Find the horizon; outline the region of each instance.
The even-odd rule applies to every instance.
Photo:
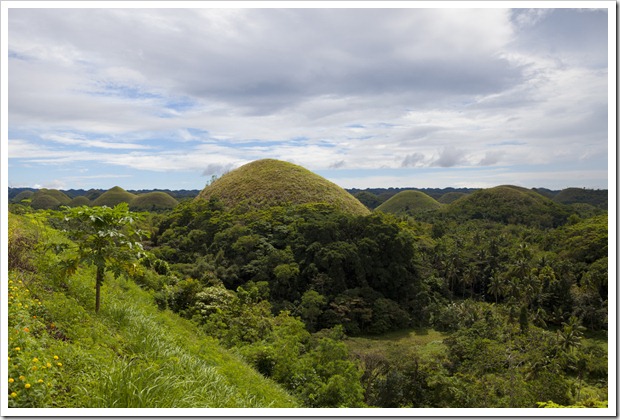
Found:
[[[608,191],[607,188],[567,187],[560,189],[547,188],[543,186],[535,187],[525,187],[513,184],[503,184],[494,186],[482,188],[478,187],[456,187],[452,186],[442,187],[418,187],[414,186],[394,187],[376,187],[360,188],[352,187],[350,188],[340,187],[346,190],[356,190],[363,191],[376,189],[380,189],[388,190],[392,189],[401,190],[444,190],[453,189],[457,190],[462,189],[472,190],[496,188],[502,186],[512,186],[526,188],[532,190],[538,190],[542,189],[554,192],[559,192],[568,189],[575,189],[597,191]],[[126,191],[168,191],[172,192],[183,191],[202,191],[206,186],[201,189],[197,188],[180,189],[168,188],[125,188],[120,185],[114,185],[110,187],[59,188],[55,190],[62,191],[100,191],[104,192],[116,187],[120,187]],[[35,190],[48,189],[53,190],[54,188],[23,186],[15,187],[9,186],[8,189],[26,189]]]
[[[2,110],[7,122],[8,184],[11,188],[108,189],[117,184],[125,189],[201,190],[211,179],[251,161],[271,157],[300,165],[346,189],[391,188],[488,188],[505,184],[556,190],[575,188],[608,190],[615,163],[613,92],[608,66],[616,60],[610,40],[615,32],[614,9],[608,3],[584,2],[582,8],[548,8],[549,2],[494,2],[458,7],[421,8],[423,4],[406,2],[397,9],[384,8],[380,2],[371,2],[369,10],[345,4],[341,10],[324,7],[297,9],[295,2],[283,2],[276,7],[249,7],[206,8],[199,1],[194,8],[120,8],[113,2],[98,3],[97,8],[63,8],[62,1],[31,8],[2,5],[9,12],[3,34],[9,40],[2,52],[3,74],[8,74],[8,109]]]

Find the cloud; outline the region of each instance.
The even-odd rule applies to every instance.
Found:
[[[10,160],[36,166],[98,161],[136,174],[193,171],[199,179],[202,173],[222,171],[254,159],[269,157],[295,162],[313,170],[443,168],[529,164],[548,165],[573,161],[600,162],[607,149],[608,124],[607,11],[582,11],[558,9],[326,9],[181,9],[11,9],[9,19],[9,139]]]
[[[224,164],[212,163],[207,165],[207,167],[203,170],[202,175],[205,176],[220,176],[228,172],[233,169],[235,165],[231,163]]]
[[[335,162],[329,165],[329,168],[332,169],[336,169],[343,168],[346,164],[347,163],[343,160],[342,160]]]
[[[446,168],[447,167],[453,167],[465,162],[465,157],[463,151],[453,147],[444,147],[440,153],[438,158],[433,161],[432,165]]]
[[[490,152],[486,152],[483,158],[479,161],[478,165],[481,166],[489,166],[494,165],[500,162],[502,157],[504,156],[504,152],[498,151],[492,151]]]
[[[425,160],[425,156],[421,153],[415,153],[407,155],[406,155],[401,165],[403,167],[414,167],[421,163]]]
[[[79,135],[71,134],[66,134],[45,134],[41,136],[42,139],[51,141],[65,145],[74,146],[78,146],[92,148],[115,149],[131,150],[134,149],[144,149],[149,148],[144,145],[133,143],[113,142],[95,139],[89,139]]]

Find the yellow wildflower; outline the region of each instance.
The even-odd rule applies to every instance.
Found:
[[[40,379],[36,382],[41,383],[45,382],[44,381],[43,379]]]
[[[15,347],[14,349],[15,351],[19,351],[22,349],[19,347]]]
[[[28,389],[32,386],[28,383],[26,383],[25,386],[26,389]]]
[[[62,367],[62,363],[58,362],[57,365],[60,367]]]
[[[47,362],[46,364],[47,368],[50,368],[52,366],[51,363]]]
[[[35,357],[36,358],[33,358],[32,362],[35,363],[39,362],[39,359]]]
[[[54,360],[58,360],[60,358],[56,355],[54,355],[53,358]]]
[[[15,392],[13,392],[9,395],[13,398],[17,397],[17,393]]]
[[[8,381],[9,383],[13,383],[14,381],[14,379],[13,378],[9,378]]]
[[[19,379],[22,381],[24,381],[26,379],[25,376],[21,375],[20,377],[19,375]]]

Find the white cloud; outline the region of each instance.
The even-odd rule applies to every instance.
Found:
[[[602,21],[600,12],[585,13],[539,9],[515,11],[501,8],[467,9],[280,9],[12,9],[9,18],[9,107],[10,157],[44,165],[90,161],[143,171],[195,171],[198,175],[211,169],[235,167],[254,158],[273,157],[298,163],[315,170],[334,168],[349,169],[502,166],[530,164],[548,165],[601,159],[607,148],[607,68],[601,65],[608,52],[595,23]],[[575,23],[587,32],[577,47],[561,40],[561,34],[570,34]]]
[[[89,139],[82,136],[78,136],[70,134],[44,134],[40,136],[42,139],[51,141],[65,145],[74,146],[80,146],[90,148],[119,149],[125,149],[129,150],[138,149],[145,149],[149,147],[140,144],[132,143],[115,142],[93,139]]]

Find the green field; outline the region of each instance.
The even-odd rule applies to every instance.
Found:
[[[449,335],[432,329],[419,328],[415,328],[391,332],[377,336],[353,337],[349,337],[344,341],[352,353],[377,352],[383,352],[387,354],[396,353],[400,351],[404,348],[409,349],[415,349],[420,353],[425,354],[430,354],[440,352],[446,348],[442,341]]]

